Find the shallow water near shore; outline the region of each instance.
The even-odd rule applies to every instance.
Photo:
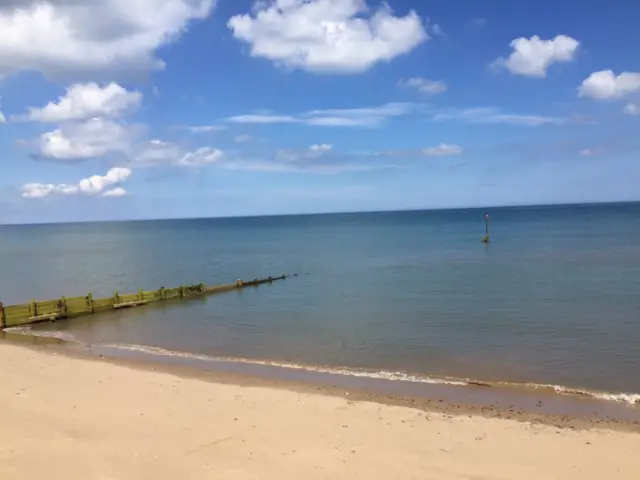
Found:
[[[241,365],[281,366],[318,375],[344,375],[376,381],[426,385],[449,383],[476,386],[478,382],[509,389],[509,385],[562,396],[593,397],[632,409],[640,391],[640,362],[638,358],[640,297],[640,206],[636,204],[490,209],[492,244],[482,245],[484,211],[470,210],[88,224],[0,227],[0,261],[12,275],[0,278],[0,298],[6,303],[91,292],[99,295],[204,281],[210,285],[284,273],[301,275],[270,285],[188,301],[155,305],[22,329],[22,333],[57,336],[99,348],[191,361],[230,359]]]
[[[42,349],[51,353],[104,360],[123,361],[130,367],[161,371],[211,381],[223,381],[246,386],[265,385],[316,391],[357,399],[412,406],[449,414],[479,414],[484,416],[515,419],[571,428],[586,428],[599,427],[637,431],[640,424],[640,408],[626,402],[606,400],[573,392],[562,393],[552,388],[540,388],[525,385],[489,384],[440,378],[424,377],[387,372],[357,371],[324,367],[286,364],[245,359],[217,358],[165,350],[157,347],[110,345],[88,345],[62,339],[60,332],[30,332],[24,329],[5,332],[0,337],[9,343]],[[231,378],[219,375],[232,374]]]

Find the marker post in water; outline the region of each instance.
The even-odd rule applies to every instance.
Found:
[[[485,213],[485,235],[483,239],[482,240],[483,243],[489,243],[489,214],[487,213]]]

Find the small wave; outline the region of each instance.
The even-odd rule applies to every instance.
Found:
[[[67,342],[76,343],[80,343],[75,336],[70,333],[59,331],[35,330],[28,326],[11,327],[4,330],[6,332],[15,334],[39,337],[49,338],[53,338],[61,340]]]
[[[225,357],[196,354],[165,349],[160,347],[129,344],[104,344],[100,347],[122,350],[132,351],[154,355],[176,357],[215,362],[226,362],[268,366],[280,368],[348,376],[410,382],[417,383],[442,384],[463,386],[470,385],[468,381],[450,378],[440,378],[416,375],[403,372],[379,370],[378,371],[360,370],[343,367],[316,366],[287,362],[251,359],[236,357]]]
[[[640,404],[640,394],[634,393],[619,393],[597,392],[554,385],[553,388],[556,393],[588,397],[603,400],[619,402],[624,402],[635,405],[636,404]]]
[[[498,386],[551,391],[560,395],[564,395],[610,401],[622,403],[628,403],[632,405],[640,404],[640,394],[636,393],[608,392],[602,392],[559,385],[551,384],[527,383],[519,383],[497,382],[493,385]]]
[[[186,358],[214,362],[226,362],[268,366],[286,369],[300,370],[337,375],[406,382],[458,386],[487,387],[545,390],[558,394],[575,396],[635,405],[640,403],[640,394],[634,393],[616,393],[592,391],[551,384],[505,382],[492,382],[449,377],[439,377],[419,375],[398,371],[376,370],[364,370],[342,367],[316,366],[287,362],[230,357],[212,356],[176,351],[153,346],[147,346],[131,344],[106,344],[101,346],[107,348],[132,351],[154,355]]]
[[[10,327],[3,330],[8,333],[23,334],[25,335],[32,334],[32,331],[30,326],[21,326],[17,327]]]
[[[551,384],[490,381],[483,381],[461,378],[428,376],[398,371],[357,369],[345,367],[319,366],[288,362],[252,359],[237,357],[211,356],[167,349],[161,347],[132,344],[100,344],[95,346],[116,350],[131,351],[149,355],[175,357],[208,362],[221,362],[268,366],[272,367],[354,377],[427,384],[476,387],[490,387],[520,389],[541,390],[552,392],[556,394],[636,405],[640,405],[640,393],[610,392],[602,392]],[[71,343],[80,343],[72,334],[58,331],[34,330],[29,326],[7,328],[6,332],[18,334],[52,338],[56,338]]]

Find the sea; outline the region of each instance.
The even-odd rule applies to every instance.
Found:
[[[557,394],[585,396],[640,410],[640,203],[612,204],[228,218],[0,226],[0,300],[7,304],[92,293],[93,297],[204,282],[213,285],[286,274],[288,279],[257,287],[28,327],[9,329],[16,334],[56,338],[93,348],[198,363],[251,365],[411,384],[473,385],[547,390]],[[482,243],[487,212],[489,216],[490,243]]]

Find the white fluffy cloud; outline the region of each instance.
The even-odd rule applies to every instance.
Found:
[[[130,168],[116,167],[109,170],[106,175],[102,176],[96,175],[81,180],[78,184],[78,188],[81,193],[92,194],[97,194],[103,192],[109,187],[125,181],[131,174]]]
[[[433,96],[445,92],[448,88],[445,82],[441,81],[435,81],[423,78],[417,77],[406,79],[399,82],[399,86],[405,88],[412,88],[422,93]]]
[[[637,116],[635,115],[640,115],[640,106],[637,106],[639,105],[633,103],[629,103],[624,107],[623,112],[624,113],[628,115]]]
[[[545,77],[550,66],[555,63],[568,62],[574,59],[579,47],[579,42],[573,38],[565,35],[559,35],[550,40],[542,40],[539,36],[535,35],[528,39],[523,37],[513,40],[510,44],[513,50],[508,58],[500,58],[494,62],[494,66],[503,67],[509,70],[512,74],[533,77]]]
[[[108,197],[120,197],[128,195],[128,193],[124,188],[120,187],[116,187],[116,188],[104,192],[103,196]]]
[[[170,142],[155,139],[138,146],[132,158],[133,165],[137,167],[171,166],[190,167],[199,167],[219,163],[226,159],[223,151],[210,147],[202,147],[190,152],[183,149],[180,145]]]
[[[54,130],[41,135],[39,141],[40,155],[47,158],[62,160],[76,160],[100,157],[113,152],[128,152],[136,128],[126,128],[120,124],[113,121],[100,118],[95,118],[81,123],[65,124]]]
[[[583,81],[578,90],[579,96],[592,98],[598,100],[618,99],[632,93],[640,91],[640,73],[632,72],[624,72],[616,76],[612,70],[602,70],[591,74],[588,78]]]
[[[5,115],[1,112],[0,113],[0,124],[5,123],[6,123],[6,119]]]
[[[40,72],[50,77],[74,77],[103,72],[141,72],[161,68],[165,65],[155,54],[156,49],[178,38],[191,21],[206,18],[212,11],[216,0],[23,0],[3,1],[0,7],[0,76],[27,70]]]
[[[228,25],[235,38],[249,44],[252,56],[265,58],[290,68],[297,68],[312,72],[339,73],[359,73],[369,69],[379,62],[388,62],[396,57],[409,52],[429,38],[424,24],[414,10],[403,17],[396,17],[386,4],[371,14],[364,0],[263,0],[256,3],[252,14],[236,15],[229,20]]]
[[[95,83],[77,84],[68,87],[64,96],[60,97],[57,103],[51,102],[42,108],[30,108],[29,119],[36,121],[54,123],[77,120],[84,120],[96,117],[116,117],[139,107],[142,101],[142,93],[134,91],[130,92],[116,83],[112,82],[102,87]]]
[[[219,163],[224,159],[224,153],[220,150],[209,147],[203,147],[191,152],[187,153],[180,158],[177,163],[179,166],[190,167],[197,167]]]
[[[435,147],[429,147],[422,150],[422,155],[427,156],[443,156],[458,155],[463,153],[463,149],[456,145],[442,143]]]
[[[216,148],[205,147],[189,152],[177,144],[157,139],[143,141],[141,127],[123,125],[110,120],[95,118],[86,122],[66,124],[55,130],[42,135],[40,139],[40,155],[46,158],[68,161],[104,157],[130,162],[131,166],[137,168],[168,166],[197,167],[217,163],[224,159],[224,153]]]
[[[27,198],[41,198],[54,195],[75,195],[82,194],[86,195],[121,196],[127,192],[119,186],[110,190],[110,187],[117,185],[127,180],[131,174],[131,169],[120,167],[116,167],[109,170],[105,176],[96,175],[83,179],[75,184],[55,184],[29,183],[22,186],[22,197]]]

